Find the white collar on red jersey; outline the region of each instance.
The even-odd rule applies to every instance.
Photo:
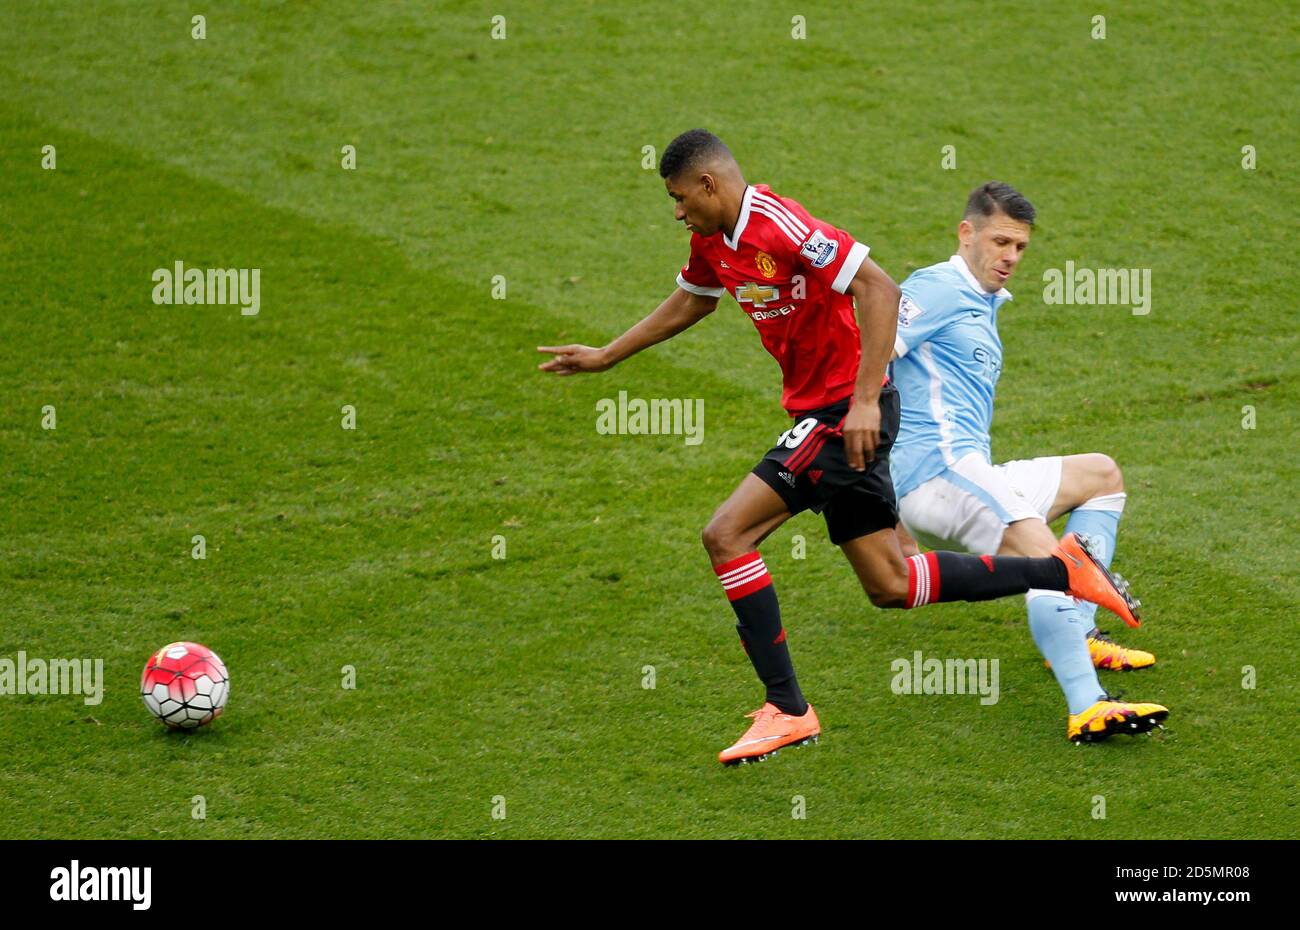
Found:
[[[739,215],[731,237],[723,233],[723,241],[733,252],[737,250],[743,233],[747,225],[751,210],[751,203],[754,190],[753,185],[747,185],[742,200]]]
[[[988,292],[972,273],[967,263],[960,254],[953,254],[948,261],[962,274],[964,278],[978,293],[988,296],[996,296],[1006,299],[1012,299],[1012,294],[1003,287],[995,292]]]

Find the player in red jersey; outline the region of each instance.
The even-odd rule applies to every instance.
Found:
[[[781,747],[817,740],[821,725],[797,683],[772,581],[756,547],[793,514],[809,509],[824,514],[831,541],[842,548],[873,605],[906,609],[940,601],[993,599],[1037,588],[1063,591],[1098,603],[1135,622],[1133,601],[1080,540],[1068,535],[1052,557],[1027,558],[932,552],[905,558],[894,530],[899,518],[887,457],[898,429],[899,398],[886,373],[895,340],[900,290],[851,235],[811,216],[799,203],[747,182],[726,144],[706,130],[691,130],[672,141],[661,158],[660,173],[675,204],[675,217],[692,232],[690,260],[677,277],[678,288],[655,311],[603,348],[575,345],[537,347],[553,357],[538,367],[562,375],[604,371],[633,354],[676,335],[711,314],[725,291],[754,321],[764,346],[781,364],[784,386],[782,403],[795,422],[716,511],[701,537],[736,615],[740,639],[767,693],[745,735],[718,756],[727,764],[763,759]]]

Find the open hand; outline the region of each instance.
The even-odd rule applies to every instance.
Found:
[[[562,376],[586,372],[592,373],[604,371],[612,366],[606,359],[602,349],[576,344],[560,346],[537,346],[539,352],[552,353],[552,358],[538,365],[539,370],[552,371]]]

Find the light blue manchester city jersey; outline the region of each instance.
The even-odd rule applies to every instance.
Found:
[[[1002,365],[1002,348],[996,326],[997,309],[1011,296],[1005,289],[992,293],[985,292],[959,254],[944,262],[917,270],[903,282],[892,376],[901,398],[901,421],[898,436],[890,454],[892,479],[899,499],[972,451],[990,460],[990,433],[995,389]]]

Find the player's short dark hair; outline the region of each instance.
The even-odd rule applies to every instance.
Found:
[[[1036,216],[1036,211],[1032,204],[1018,191],[1004,182],[990,181],[976,188],[969,196],[963,218],[988,217],[999,211],[1010,218],[1033,226]]]
[[[659,171],[661,178],[666,179],[676,177],[688,168],[696,167],[708,158],[718,155],[732,156],[729,148],[714,134],[702,128],[690,130],[679,135],[668,144],[660,161]]]

